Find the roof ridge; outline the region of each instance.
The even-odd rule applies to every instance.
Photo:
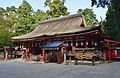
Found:
[[[67,19],[80,16],[81,17],[83,17],[79,14],[72,14],[74,15],[62,16],[57,18],[45,20],[39,22],[39,24],[47,23],[50,22],[57,21],[65,19]]]

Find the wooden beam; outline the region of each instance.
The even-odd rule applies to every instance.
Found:
[[[105,42],[109,42],[113,43],[120,44],[120,42],[118,41],[116,41],[108,39],[104,39]]]
[[[70,33],[57,35],[49,36],[44,36],[44,38],[42,37],[35,37],[27,39],[21,39],[23,40],[19,39],[13,41],[17,42],[21,41],[19,42],[30,41],[34,40],[32,41],[39,39],[43,40],[46,39],[54,38],[55,36],[55,38],[58,37],[65,37],[76,36],[80,35],[79,36],[93,33],[99,32],[99,29],[98,31],[95,27],[93,30],[84,30],[84,32],[80,31],[82,32],[74,33]]]
[[[95,48],[74,48],[74,50],[95,50]]]

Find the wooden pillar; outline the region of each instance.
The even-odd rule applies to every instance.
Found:
[[[66,64],[66,51],[64,51],[64,48],[66,47],[62,47],[61,49],[61,53],[62,53],[64,58],[62,59],[64,59],[63,63]]]
[[[72,46],[72,53],[75,53],[75,50],[73,50],[77,47],[76,46]]]
[[[28,58],[29,48],[26,48],[26,61],[28,61]]]
[[[95,54],[93,54],[92,59],[92,64],[94,67],[95,63]]]
[[[22,48],[22,42],[19,43],[19,48]]]
[[[104,52],[104,56],[103,54],[104,58],[103,62],[106,62],[106,52]]]
[[[95,64],[96,56],[97,50],[96,47],[92,54],[92,66],[96,65]],[[97,58],[97,60],[98,60],[98,59]]]
[[[66,52],[64,52],[64,62],[62,63],[66,64]]]
[[[24,52],[22,48],[20,48],[20,51],[22,54],[21,58],[23,61],[24,57]]]
[[[108,47],[108,62],[111,62],[111,54],[110,47]]]
[[[72,50],[73,54],[76,54],[75,47],[76,49],[76,46],[72,46]],[[77,60],[75,56],[74,62],[75,60],[75,66],[78,62],[78,58]],[[70,59],[71,61],[71,58]]]
[[[45,50],[46,49],[42,48],[42,60],[44,64],[45,62]]]

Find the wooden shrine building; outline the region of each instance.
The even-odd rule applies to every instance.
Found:
[[[101,59],[105,60],[106,59],[106,55],[108,51],[103,51],[106,50],[106,49],[103,50],[103,46],[104,38],[102,35],[101,27],[99,23],[93,24],[93,26],[89,27],[86,26],[86,23],[84,17],[79,15],[80,14],[73,14],[75,15],[71,15],[58,18],[54,19],[46,20],[42,22],[40,22],[38,27],[31,32],[27,34],[19,36],[13,37],[12,36],[13,40],[14,43],[19,45],[20,48],[26,48],[26,59],[30,58],[31,59],[37,60],[37,58],[41,58],[43,62],[55,62],[59,63],[66,62],[66,60],[82,60],[87,59],[87,60],[91,59],[94,55],[95,54],[100,57],[97,59]],[[35,57],[36,55],[36,59]]]

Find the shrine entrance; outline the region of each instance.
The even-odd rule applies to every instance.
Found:
[[[63,50],[64,42],[62,41],[53,41],[55,42],[50,42],[45,45],[39,47],[42,48],[42,58],[44,63],[55,63],[59,64],[63,63],[64,59],[63,61],[64,55],[63,57],[64,53],[63,55]]]

